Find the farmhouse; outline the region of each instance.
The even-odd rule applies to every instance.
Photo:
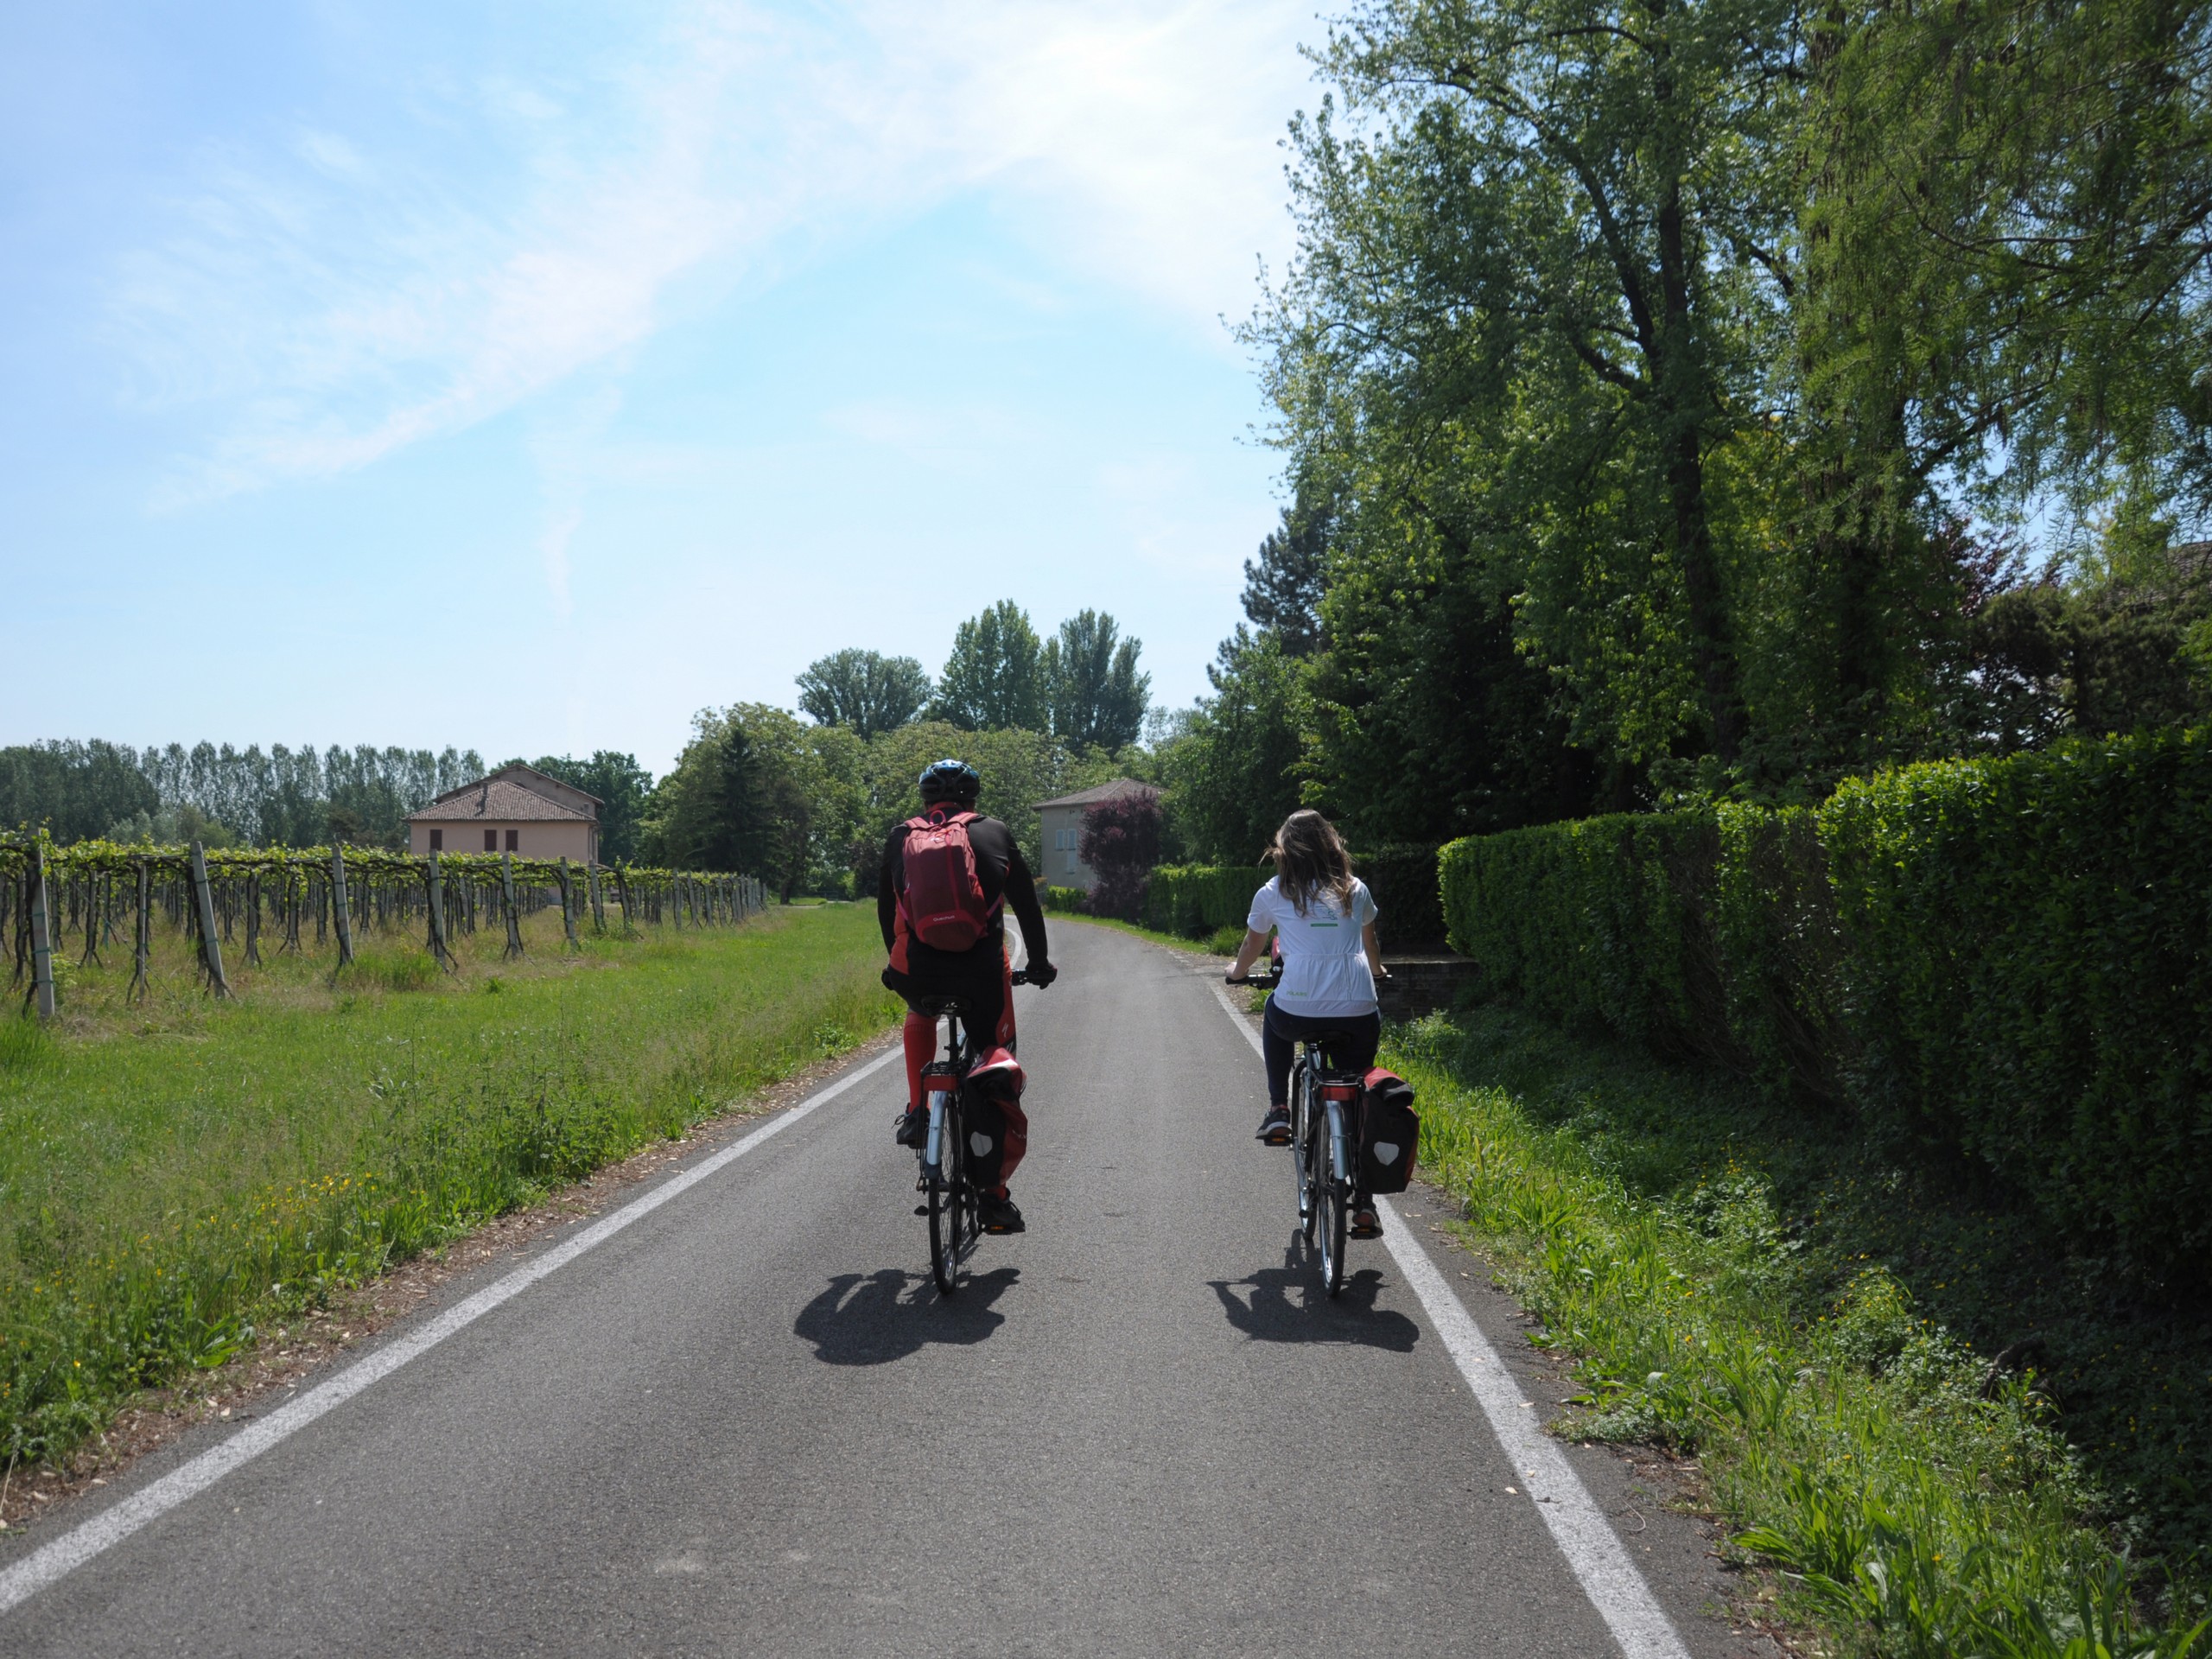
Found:
[[[1042,827],[1043,864],[1038,873],[1051,885],[1090,891],[1096,879],[1096,871],[1080,861],[1079,849],[1084,812],[1094,804],[1135,796],[1155,798],[1160,791],[1153,785],[1128,779],[1122,779],[1038,804]]]
[[[599,798],[528,766],[516,763],[438,797],[429,805],[408,816],[410,850],[413,854],[511,852],[521,856],[545,859],[568,858],[581,864],[597,861]]]

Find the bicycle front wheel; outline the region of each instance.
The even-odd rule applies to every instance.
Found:
[[[960,1266],[973,1216],[973,1205],[966,1173],[965,1129],[957,1093],[947,1099],[942,1118],[938,1164],[931,1177],[928,1205],[932,1277],[941,1294],[949,1297],[958,1289]]]

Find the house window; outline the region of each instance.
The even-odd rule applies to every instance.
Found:
[[[485,849],[487,853],[498,851],[498,833],[495,830],[486,829],[484,832],[484,842]]]
[[[429,833],[429,850],[434,853],[442,851],[442,829],[432,828]]]
[[[518,850],[518,830],[508,829],[505,832],[505,851],[514,852]]]
[[[1071,851],[1065,854],[1065,873],[1071,874],[1077,872],[1077,855]]]

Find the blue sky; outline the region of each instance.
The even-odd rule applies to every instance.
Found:
[[[1109,609],[1143,641],[1159,702],[1187,702],[1236,613],[1242,563],[1275,519],[1277,470],[1250,362],[1229,335],[1289,245],[1279,143],[1290,112],[1318,99],[1297,48],[1321,35],[1310,3],[399,3],[20,4],[0,34],[0,570],[11,597],[0,737],[474,746],[489,755],[621,748],[664,770],[702,705],[792,699],[791,677],[815,656],[849,644],[916,656],[934,671],[960,619],[1010,595],[1045,629],[1085,605]]]

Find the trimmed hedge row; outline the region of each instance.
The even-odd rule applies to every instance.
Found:
[[[2212,1267],[2212,731],[2155,734],[2027,756],[1915,766],[1846,785],[1819,809],[1773,811],[1745,807],[1584,820],[1454,842],[1442,851],[1440,876],[1453,944],[1481,963],[1489,985],[1559,1018],[1599,1024],[1665,1054],[1719,1063],[1796,1097],[1848,1103],[1872,1126],[1921,1151],[1987,1169],[2054,1223],[2117,1249],[2152,1271]]]
[[[1243,926],[1249,912],[1254,893],[1267,880],[1266,872],[1249,867],[1161,866],[1150,873],[1140,914],[1144,926],[1193,938],[1205,937],[1225,926]]]
[[[1354,870],[1372,891],[1382,915],[1382,937],[1390,949],[1440,949],[1446,944],[1446,930],[1437,872],[1437,848],[1418,844],[1397,844],[1354,856]],[[1227,926],[1242,927],[1249,916],[1253,893],[1269,877],[1267,867],[1159,867],[1151,873],[1141,913],[1145,926],[1200,938]]]

